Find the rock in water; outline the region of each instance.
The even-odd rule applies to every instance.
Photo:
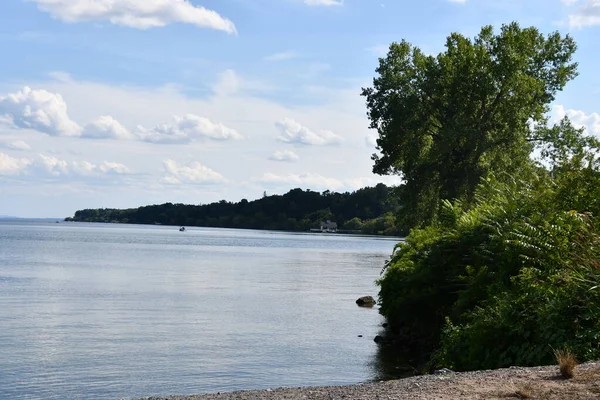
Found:
[[[373,307],[375,304],[376,306],[376,300],[371,296],[363,296],[356,300],[356,304],[360,306],[367,307]]]

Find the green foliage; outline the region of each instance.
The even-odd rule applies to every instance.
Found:
[[[361,219],[357,217],[354,218],[348,221],[343,225],[343,229],[353,231],[359,231],[363,228],[363,223]]]
[[[362,224],[361,231],[366,234],[389,235],[398,235],[400,232],[397,225],[396,217],[393,213],[389,212],[377,218],[366,221]]]
[[[490,26],[484,27],[474,41],[454,32],[447,38],[445,51],[436,56],[428,55],[405,41],[392,44],[386,57],[380,59],[372,87],[364,89],[371,126],[379,135],[377,143],[380,154],[373,155],[375,174],[399,174],[406,182],[400,198],[403,205],[403,226],[421,226],[435,220],[441,199],[460,199],[470,202],[478,182],[492,172],[519,173],[521,169],[530,167],[529,155],[534,145],[542,146],[548,141],[556,142],[556,131],[532,132],[531,125],[545,125],[547,111],[557,92],[576,76],[577,64],[571,62],[576,46],[572,38],[555,33],[545,36],[535,28],[522,28],[516,23],[503,26],[497,35]]]
[[[400,175],[406,183],[396,190],[402,204],[400,226],[413,228],[406,240],[396,248],[379,281],[381,312],[387,318],[393,333],[432,356],[432,363],[460,370],[552,363],[552,348],[568,348],[581,361],[600,358],[600,236],[595,221],[600,212],[600,164],[597,157],[600,141],[577,128],[566,118],[551,126],[547,116],[553,97],[578,73],[572,59],[576,46],[572,39],[556,33],[544,36],[536,29],[504,24],[497,35],[491,27],[484,27],[474,41],[454,33],[448,37],[445,51],[433,57],[404,41],[392,44],[386,57],[381,59],[372,88],[363,89],[372,129],[377,129],[379,155],[373,155],[375,173]]]
[[[552,348],[569,347],[580,360],[598,359],[600,354],[600,237],[592,215],[600,212],[596,206],[584,214],[567,208],[563,183],[592,178],[596,183],[600,176],[600,170],[592,165],[584,169],[556,172],[555,181],[546,176],[523,181],[491,176],[477,188],[472,206],[468,207],[459,202],[443,202],[438,223],[423,229],[414,229],[405,242],[398,246],[380,284],[381,311],[388,319],[394,331],[427,350],[437,350],[432,362],[448,367],[463,370],[552,363],[553,357]],[[584,185],[577,188],[577,198],[591,198],[598,195],[598,186]]]
[[[590,158],[588,162],[593,160],[593,155],[589,150],[600,148],[600,142],[594,136],[588,136],[584,134],[584,128],[576,129],[568,118],[566,117],[558,123],[550,127],[545,124],[539,124],[533,129],[532,141],[538,143],[537,147],[540,152],[542,161],[546,162],[551,168],[558,169],[572,168],[574,165],[576,169],[581,169],[586,158]]]
[[[351,193],[336,193],[327,191],[323,193],[299,189],[294,189],[283,195],[268,196],[264,194],[262,198],[250,202],[244,199],[237,203],[223,201],[205,205],[189,205],[169,203],[122,210],[112,209],[89,209],[76,211],[73,220],[85,222],[110,222],[214,227],[303,231],[318,227],[322,221],[331,220],[350,230],[358,229],[364,233],[394,235],[398,233],[394,214],[398,208],[397,200],[389,195],[392,189],[382,184],[376,186],[364,188]]]

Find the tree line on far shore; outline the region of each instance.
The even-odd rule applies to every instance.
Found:
[[[379,184],[374,187],[366,187],[353,192],[340,193],[327,191],[321,192],[299,189],[294,189],[282,195],[265,195],[261,198],[253,201],[243,199],[239,202],[228,202],[224,200],[209,204],[193,205],[168,203],[129,209],[86,209],[78,211],[67,221],[148,224],[274,230],[295,231],[307,231],[314,228],[319,228],[321,223],[328,220],[337,223],[340,229],[358,233],[384,235],[397,235],[401,233],[395,217],[399,208],[397,197],[391,195],[394,189],[383,184]]]

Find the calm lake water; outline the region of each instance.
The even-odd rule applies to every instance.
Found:
[[[384,238],[199,228],[180,233],[177,227],[13,221],[0,221],[0,399],[114,399],[158,395],[202,393],[287,386],[350,384],[377,379],[380,367],[373,337],[379,332],[382,319],[376,309],[358,308],[354,302],[361,295],[377,295],[375,281],[398,240]]]

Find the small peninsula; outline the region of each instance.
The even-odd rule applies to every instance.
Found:
[[[393,193],[396,189],[379,183],[374,187],[367,187],[351,192],[340,193],[328,191],[320,192],[296,188],[282,195],[270,195],[264,194],[262,198],[252,201],[244,200],[234,203],[223,200],[217,203],[193,205],[168,203],[128,209],[86,209],[77,211],[72,218],[66,218],[66,221],[169,225],[249,229],[277,230],[302,232],[317,228],[325,221],[335,221],[340,232],[395,236],[403,233],[397,223],[396,215],[400,205]]]

